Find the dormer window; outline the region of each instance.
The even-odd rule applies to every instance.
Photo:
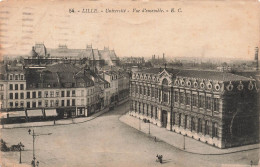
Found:
[[[15,78],[15,80],[18,80],[18,75],[16,73]]]

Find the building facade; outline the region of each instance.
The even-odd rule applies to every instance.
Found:
[[[223,72],[206,71],[184,70],[161,68],[154,68],[141,71],[133,72],[131,80],[131,99],[130,114],[141,119],[148,119],[152,123],[160,127],[166,128],[171,131],[184,135],[220,148],[225,148],[255,143],[259,142],[259,113],[257,107],[257,88],[255,80],[241,76]]]
[[[109,83],[88,69],[81,69],[68,63],[63,63],[61,64],[54,64],[43,69],[24,69],[24,67],[11,67],[6,66],[2,68],[4,71],[1,75],[0,85],[1,91],[0,90],[1,100],[1,108],[2,116],[7,119],[14,117],[25,117],[27,120],[31,117],[46,117],[52,114],[52,116],[58,116],[58,118],[65,118],[79,116],[87,116],[103,108],[104,108],[104,91],[110,87]],[[50,110],[54,110],[54,112],[50,112]]]

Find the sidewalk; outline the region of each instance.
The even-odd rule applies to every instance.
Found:
[[[76,124],[86,122],[92,120],[101,115],[109,111],[109,108],[105,108],[105,109],[94,114],[88,117],[83,117],[66,119],[58,120],[55,121],[55,125],[54,125],[54,121],[35,122],[24,123],[14,124],[6,124],[1,126],[0,129],[8,129],[19,128],[34,127],[49,126],[67,125],[72,124]]]
[[[163,141],[175,147],[176,148],[186,152],[194,154],[207,155],[217,155],[228,154],[238,152],[246,151],[250,150],[259,149],[259,144],[256,144],[238,147],[224,149],[220,149],[201,142],[193,139],[189,137],[185,137],[185,150],[184,147],[184,136],[167,130],[168,129],[162,128],[161,128],[153,124],[150,124],[150,134],[152,137],[156,137],[157,141]],[[149,124],[139,120],[139,119],[132,116],[131,117],[128,113],[125,115],[121,116],[119,120],[124,123],[138,130],[139,130],[139,126],[142,127],[140,131],[147,134],[148,136],[149,130]]]

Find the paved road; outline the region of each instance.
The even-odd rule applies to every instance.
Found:
[[[255,150],[227,155],[209,156],[196,155],[183,152],[163,142],[154,142],[154,140],[148,136],[130,127],[119,121],[119,117],[126,112],[124,104],[107,113],[91,121],[79,124],[67,125],[64,126],[42,127],[35,128],[35,132],[44,134],[47,133],[52,133],[52,135],[40,136],[36,138],[36,157],[39,162],[40,160],[40,166],[53,166],[57,167],[72,166],[82,167],[91,166],[98,166],[102,167],[109,166],[135,166],[189,166],[220,166],[224,164],[235,166],[243,165],[249,166],[250,160],[258,161],[259,154],[259,150]],[[22,162],[29,164],[32,159],[32,138],[28,133],[28,128],[22,128],[20,129],[2,129],[2,137],[9,145],[17,143],[21,141],[25,146],[26,151],[22,153]],[[2,160],[6,158],[10,160],[18,163],[19,157],[19,152],[13,153],[3,153]],[[164,160],[162,165],[154,161],[157,154],[162,154]]]

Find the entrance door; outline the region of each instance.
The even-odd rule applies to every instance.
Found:
[[[167,111],[163,110],[162,113],[162,127],[166,128],[167,126]]]

